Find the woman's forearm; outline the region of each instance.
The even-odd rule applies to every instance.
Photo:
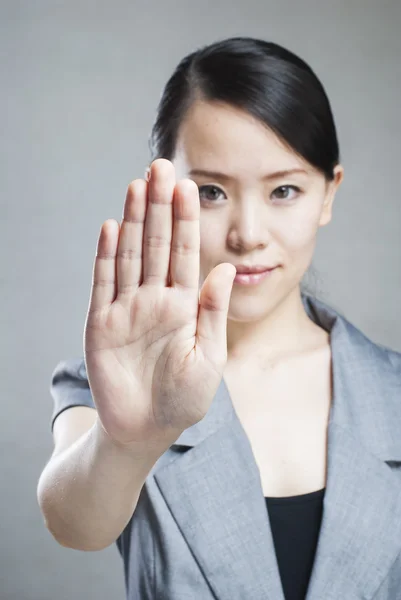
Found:
[[[71,446],[52,457],[44,469],[40,477],[37,490],[37,497],[47,527],[54,537],[61,545],[80,550],[92,551],[104,549],[115,541],[128,523],[136,507],[141,490],[150,471],[159,458],[171,444],[165,441],[158,444],[141,444],[124,447],[112,442],[97,420],[95,424]]]

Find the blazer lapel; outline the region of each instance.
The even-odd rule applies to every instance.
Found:
[[[333,397],[328,426],[327,480],[320,534],[306,600],[371,599],[401,549],[401,481],[386,461],[401,461],[400,411],[401,385],[400,370],[394,368],[385,350],[373,343],[331,308],[314,298],[303,296],[305,307],[311,318],[331,333],[333,368]],[[170,449],[173,457],[153,471],[154,478],[214,595],[219,600],[241,599],[246,600],[284,600],[270,525],[258,468],[247,436],[236,414],[223,378],[207,415],[200,422],[184,431]]]
[[[388,465],[369,453],[353,435],[351,431],[332,422],[329,427],[329,440],[328,476],[320,534],[306,600],[332,600],[341,598],[367,600],[371,600],[401,549],[401,484]]]
[[[216,598],[223,600],[241,599],[248,600],[284,600],[269,521],[258,470],[249,441],[234,411],[226,386],[223,380],[205,419],[218,420],[218,429],[200,441],[201,431],[184,431],[174,446],[192,445],[194,438],[198,438],[195,446],[156,472],[154,476],[163,496]]]
[[[339,598],[371,600],[401,550],[401,475],[391,468],[392,463],[401,461],[401,364],[396,368],[385,348],[373,343],[350,323],[327,307],[320,306],[320,321],[331,333],[333,376],[333,399],[328,426],[327,480],[320,534],[306,600],[335,600]]]

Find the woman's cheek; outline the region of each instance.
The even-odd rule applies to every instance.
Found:
[[[293,251],[301,250],[303,248],[309,247],[311,243],[313,243],[317,233],[318,228],[317,215],[314,211],[302,212],[298,212],[293,214],[291,219],[289,219],[285,222],[280,223],[275,232],[277,238],[280,239],[283,246]]]

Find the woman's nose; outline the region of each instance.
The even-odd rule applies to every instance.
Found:
[[[255,248],[263,248],[268,244],[270,235],[267,225],[261,215],[260,207],[248,201],[247,205],[244,204],[242,210],[237,210],[233,216],[228,238],[231,246],[239,250],[249,251]]]

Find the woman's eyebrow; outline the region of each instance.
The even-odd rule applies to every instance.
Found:
[[[201,176],[228,181],[234,180],[235,178],[223,173],[219,172],[200,169],[194,169],[189,172],[189,176],[195,175],[196,176]],[[298,173],[308,175],[308,173],[305,169],[299,168],[290,169],[277,171],[266,175],[262,179],[263,181],[275,179]]]

